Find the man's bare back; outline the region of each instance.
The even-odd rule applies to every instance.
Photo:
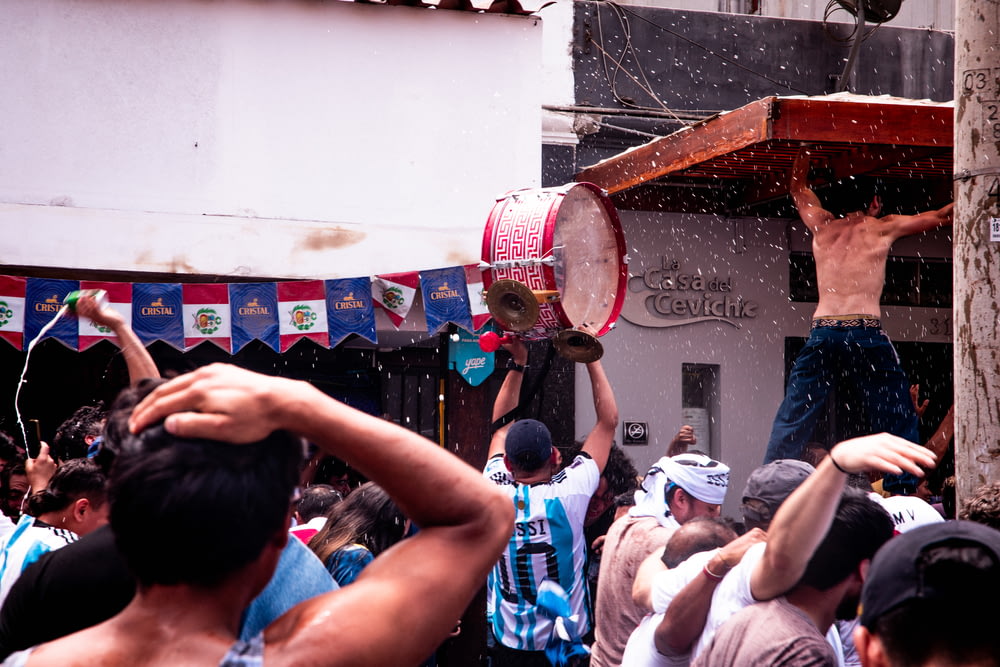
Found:
[[[808,186],[809,152],[804,148],[794,162],[790,183],[790,191],[800,214],[813,236],[813,251],[816,264],[819,299],[813,318],[852,315],[865,315],[876,319],[880,317],[880,299],[884,284],[886,262],[891,246],[899,237],[920,233],[952,222],[952,203],[940,209],[910,216],[896,215],[877,217],[880,206],[877,196],[867,211],[855,211],[840,219],[823,208],[817,196]]]

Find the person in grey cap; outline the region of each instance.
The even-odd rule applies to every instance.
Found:
[[[618,420],[618,412],[612,388],[599,361],[586,364],[592,387],[597,421],[574,460],[560,470],[561,456],[545,424],[529,418],[498,427],[492,439],[484,476],[502,489],[514,504],[515,518],[508,547],[490,574],[487,589],[487,613],[495,642],[490,651],[493,666],[518,665],[551,665],[544,651],[555,634],[555,624],[537,607],[537,595],[542,582],[554,582],[564,591],[582,636],[591,628],[584,528],[588,506],[607,462]],[[529,350],[517,339],[504,345],[511,354],[513,363],[494,403],[493,419],[496,424],[517,406]]]
[[[921,526],[895,537],[881,548],[871,563],[861,596],[860,626],[855,630],[854,638],[863,667],[920,667],[934,665],[989,667],[1000,665],[1000,608],[995,604],[1000,595],[1000,531],[975,522],[958,520]]]
[[[749,477],[743,493],[741,511],[747,529],[758,527],[766,531],[775,513],[784,501],[815,469],[812,465],[803,461],[792,459],[780,459],[756,468]]]

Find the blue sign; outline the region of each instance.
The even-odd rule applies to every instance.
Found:
[[[65,296],[70,292],[79,289],[78,281],[68,280],[28,278],[26,285],[23,346],[24,350],[56,316],[62,307]],[[75,316],[64,314],[46,333],[44,337],[53,337],[74,350],[78,349],[78,322]]]
[[[469,330],[473,329],[471,312],[464,267],[455,267],[419,272],[428,333],[434,333],[450,321]]]
[[[493,373],[495,362],[495,354],[491,352],[487,353],[480,348],[477,335],[471,334],[464,330],[460,329],[454,335],[458,336],[457,342],[453,339],[449,341],[448,350],[448,366],[458,372],[465,381],[472,386],[478,386]]]
[[[132,327],[145,346],[159,339],[181,350],[184,350],[183,306],[183,292],[180,284],[147,283],[134,283],[132,290]]]
[[[371,294],[371,279],[367,277],[325,280],[329,343],[331,348],[336,346],[351,334],[357,334],[373,343],[377,343],[375,315]]]
[[[280,328],[278,316],[278,302],[276,283],[246,283],[229,285],[232,328],[233,353],[237,352],[254,339],[258,339],[278,353],[280,346]]]

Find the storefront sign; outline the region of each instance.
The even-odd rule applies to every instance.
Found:
[[[647,267],[640,275],[631,276],[621,316],[631,323],[645,327],[672,327],[707,321],[723,322],[739,328],[741,320],[757,318],[759,311],[758,303],[735,293],[731,276],[705,274],[697,267],[690,269],[682,266],[678,260],[673,260],[663,256],[660,266]]]

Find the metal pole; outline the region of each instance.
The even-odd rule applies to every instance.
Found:
[[[1000,2],[996,0],[956,0],[955,138],[954,151],[956,179],[954,233],[954,326],[955,448],[956,490],[958,506],[981,484],[1000,479],[1000,308],[1000,122]]]

